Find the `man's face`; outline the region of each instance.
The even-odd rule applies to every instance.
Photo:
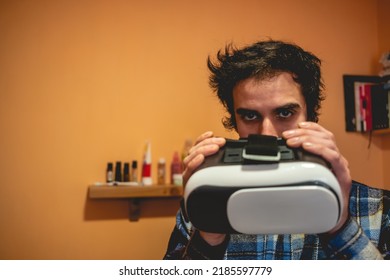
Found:
[[[295,128],[299,122],[306,121],[307,117],[306,110],[306,104],[299,85],[293,79],[291,74],[287,73],[280,73],[273,77],[260,80],[253,78],[249,78],[238,83],[233,90],[234,108],[237,127],[237,131],[240,137],[246,137],[250,134],[259,134],[276,136],[280,137],[283,131]]]

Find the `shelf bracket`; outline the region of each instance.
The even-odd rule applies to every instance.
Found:
[[[129,199],[129,220],[132,222],[136,222],[139,220],[140,216],[141,209],[140,208],[140,199],[138,198],[132,198],[134,199]]]

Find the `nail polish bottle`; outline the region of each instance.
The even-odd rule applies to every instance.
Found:
[[[138,164],[136,160],[133,160],[132,162],[131,171],[130,180],[131,182],[135,182],[138,183]]]
[[[128,182],[130,181],[129,164],[130,163],[126,162],[124,163],[123,176],[123,182]]]
[[[110,162],[107,164],[106,175],[106,182],[108,183],[112,183],[114,180],[113,168],[113,164],[114,163]]]
[[[122,165],[120,161],[118,161],[116,162],[115,171],[115,182],[122,182],[122,174],[121,165]]]

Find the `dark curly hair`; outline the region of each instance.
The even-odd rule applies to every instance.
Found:
[[[208,67],[211,73],[209,80],[210,85],[227,111],[229,116],[223,118],[223,123],[226,129],[231,130],[236,128],[236,123],[234,111],[233,94],[233,89],[239,81],[252,77],[260,79],[276,76],[278,73],[285,72],[291,73],[296,83],[300,85],[306,103],[307,111],[307,117],[309,121],[318,122],[319,109],[324,98],[323,91],[324,87],[321,76],[321,60],[311,53],[304,50],[297,45],[280,41],[269,40],[267,41],[261,41],[242,49],[237,49],[231,44],[226,45],[224,52],[220,49],[217,54],[217,62],[213,63],[209,55],[207,62]]]

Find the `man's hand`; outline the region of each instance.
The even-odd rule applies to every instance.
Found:
[[[185,186],[189,178],[197,167],[199,167],[203,162],[206,156],[209,156],[219,151],[220,147],[224,146],[226,142],[225,138],[218,137],[214,137],[213,132],[206,132],[197,138],[194,146],[190,149],[188,155],[184,158],[183,163],[184,167],[183,176],[183,182]]]
[[[348,218],[348,206],[349,198],[352,182],[347,160],[342,156],[336,144],[334,135],[332,133],[316,123],[310,122],[302,122],[298,124],[298,128],[290,130],[284,131],[282,135],[286,139],[287,145],[294,148],[301,147],[309,152],[320,156],[328,162],[340,185],[345,206],[339,222],[329,233],[332,233],[336,231],[344,225]]]
[[[199,136],[194,145],[190,150],[188,154],[183,161],[184,169],[183,176],[183,180],[184,186],[196,168],[200,166],[203,162],[206,156],[209,156],[219,151],[220,147],[224,146],[226,142],[225,138],[218,137],[214,137],[213,132],[207,132]],[[209,233],[205,232],[200,232],[200,236],[209,244],[213,246],[221,244],[225,239],[226,235],[224,234]]]

